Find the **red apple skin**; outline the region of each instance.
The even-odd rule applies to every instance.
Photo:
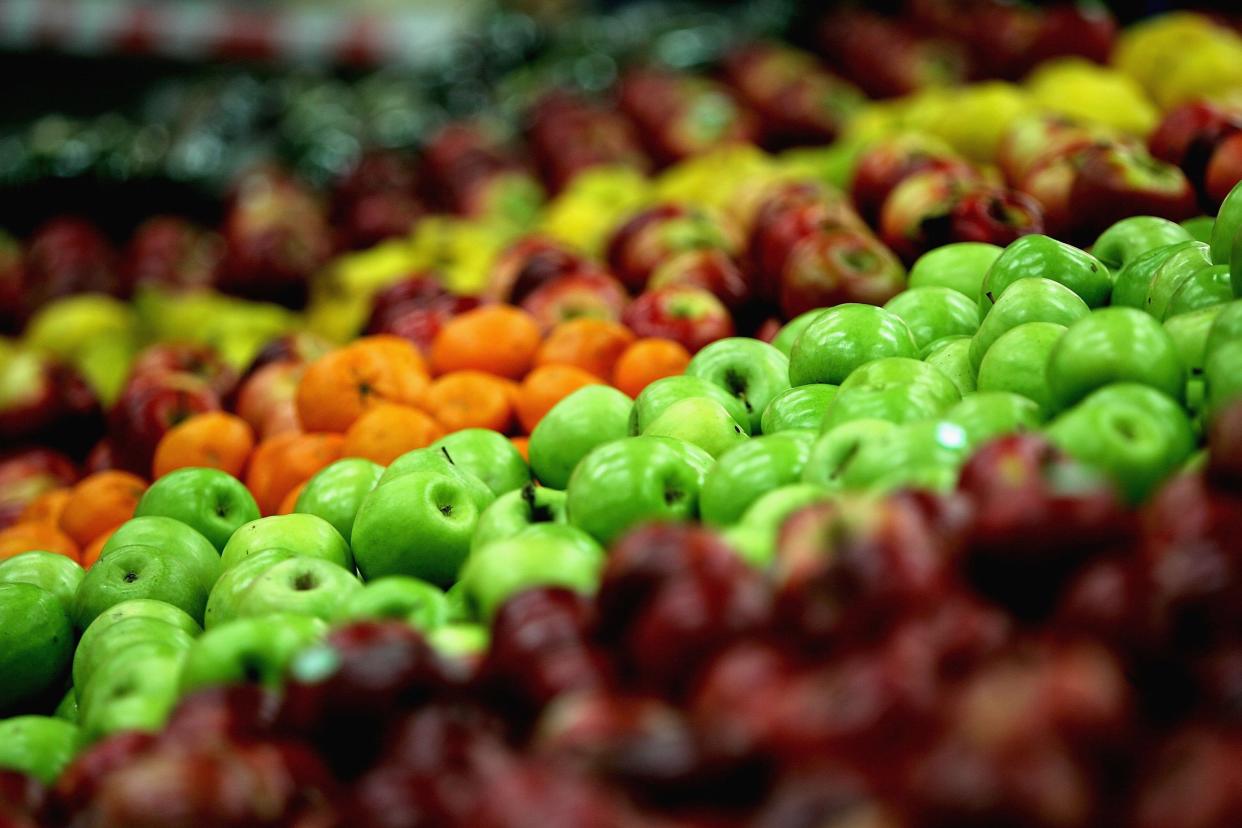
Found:
[[[585,256],[560,242],[540,235],[522,237],[504,250],[493,265],[483,295],[490,301],[520,303],[534,290],[557,277],[570,274],[600,272],[598,266]]]
[[[533,291],[520,303],[520,307],[534,316],[540,327],[546,333],[563,321],[582,316],[618,321],[623,317],[630,302],[624,287],[615,279],[601,272],[590,272],[563,275],[549,281]]]
[[[650,68],[630,70],[621,80],[618,96],[620,108],[633,122],[647,152],[658,165],[667,165],[718,146],[742,142],[754,142],[759,136],[758,120],[752,112],[737,102],[727,88],[709,78]]]
[[[94,224],[81,217],[62,216],[50,220],[37,229],[27,241],[24,265],[27,309],[33,310],[53,299],[76,293],[95,292],[124,295],[128,292],[117,271],[116,256],[111,244]]]
[[[1216,727],[1211,723],[1192,722],[1179,728],[1162,739],[1153,752],[1147,754],[1136,786],[1130,824],[1134,828],[1227,828],[1236,822],[1238,810],[1242,805],[1242,785],[1237,778],[1237,769],[1242,761],[1242,738],[1235,728]]]
[[[364,329],[367,334],[389,333],[408,339],[425,352],[429,349],[432,341],[443,325],[457,315],[480,305],[482,301],[477,297],[460,296],[449,293],[435,277],[429,274],[416,274],[394,283],[378,292],[373,299],[371,314]]]
[[[746,307],[753,295],[746,275],[737,261],[722,249],[702,248],[685,252],[671,257],[654,270],[648,282],[648,289],[656,289],[672,284],[691,285],[708,290],[735,313]]]
[[[1015,188],[1035,199],[1041,205],[1046,233],[1060,239],[1075,237],[1075,229],[1081,222],[1081,217],[1076,207],[1071,208],[1071,195],[1078,171],[1079,160],[1092,143],[1084,146],[1072,146],[1060,151],[1045,155],[1035,162],[1027,173],[1016,183]]]
[[[272,363],[289,362],[304,364],[313,361],[334,348],[333,344],[322,337],[309,331],[300,331],[279,336],[270,341],[260,349],[232,389],[230,398],[235,400],[240,384],[262,368]]]
[[[71,485],[78,480],[78,471],[72,460],[63,454],[44,447],[31,447],[9,450],[0,457],[0,529],[13,524],[26,506],[41,494],[54,489]]]
[[[859,9],[843,9],[827,13],[816,29],[820,53],[845,77],[860,86],[869,97],[885,98],[905,95],[931,84],[951,84],[964,80],[968,72],[968,59],[963,48],[952,42],[921,37],[902,24],[873,12]]]
[[[192,373],[162,371],[135,375],[129,380],[109,415],[109,434],[121,467],[141,476],[149,476],[155,449],[160,439],[173,427],[194,414],[222,409],[220,398],[204,378]]]
[[[954,206],[950,214],[949,241],[954,242],[984,242],[1003,247],[1023,235],[1044,231],[1043,209],[1034,198],[1019,191],[1001,188],[980,187],[966,193]]]
[[[632,123],[616,110],[595,104],[565,90],[554,90],[539,100],[528,114],[527,134],[531,151],[544,182],[552,192],[559,192],[582,172],[596,166],[623,166],[647,173],[652,165],[642,147]]]
[[[1070,193],[1070,203],[1079,234],[1092,237],[1122,218],[1138,215],[1152,215],[1175,221],[1187,219],[1199,213],[1194,189],[1180,169],[1152,157],[1144,149],[1117,145],[1109,147],[1096,145],[1086,149],[1076,158],[1078,169]]]
[[[892,252],[868,233],[843,229],[816,232],[802,239],[787,260],[780,284],[779,301],[782,314],[788,319],[815,308],[832,306],[848,302],[882,305],[902,290],[906,284],[904,270]]]
[[[1154,157],[1181,168],[1192,182],[1201,187],[1206,184],[1207,172],[1219,145],[1242,130],[1242,109],[1205,101],[1191,101],[1168,111],[1154,131],[1148,136],[1147,147]]]
[[[880,215],[879,230],[880,239],[906,264],[910,264],[927,250],[950,240],[952,212],[965,193],[977,189],[979,185],[977,174],[972,171],[967,175],[947,170],[925,170],[906,178],[896,187],[885,201]]]
[[[191,289],[208,287],[214,284],[223,254],[223,241],[219,236],[176,216],[157,216],[146,221],[136,229],[125,250],[121,268],[126,283],[135,286],[148,285],[178,289]]]
[[[423,167],[424,189],[429,198],[442,209],[469,217],[481,215],[487,209],[487,192],[492,183],[502,177],[525,171],[478,123],[458,122],[446,126],[433,136],[423,150]]]
[[[83,475],[87,476],[102,471],[120,469],[121,465],[118,459],[118,453],[110,439],[105,436],[94,445],[87,455],[83,463]]]
[[[683,219],[691,214],[690,209],[682,205],[667,203],[643,210],[626,221],[613,233],[608,242],[605,255],[610,270],[631,293],[638,293],[645,289],[652,271],[663,261],[675,253],[667,245],[663,230],[670,221]]]
[[[621,321],[640,337],[658,337],[677,341],[692,353],[717,340],[733,336],[735,332],[734,322],[727,308],[710,292],[701,288],[685,285],[671,285],[642,293],[627,306],[622,314]]]
[[[26,279],[21,244],[7,234],[0,231],[0,334],[17,334],[26,320]]]
[[[426,210],[417,194],[419,183],[416,163],[412,156],[393,151],[381,151],[366,152],[352,168],[341,177],[334,190],[331,208],[333,223],[339,231],[341,246],[350,249],[360,249],[372,246],[386,239],[406,235]]]
[[[305,363],[289,361],[277,361],[261,367],[241,382],[237,390],[235,412],[250,424],[261,440],[285,430],[298,430],[299,426],[296,411],[295,398],[296,388],[306,368]]]
[[[1032,67],[1043,61],[1065,56],[1079,56],[1100,64],[1107,64],[1115,44],[1118,30],[1118,22],[1108,7],[1101,4],[1059,3],[1051,6],[1045,10],[1039,32],[1028,53],[1028,66]]]
[[[1055,155],[1061,155],[1090,143],[1096,140],[1089,129],[1063,116],[1052,114],[1041,114],[1020,119],[1006,131],[998,147],[996,162],[1008,183],[1015,184],[1021,182],[1043,158]]]
[[[182,373],[192,375],[202,379],[216,396],[223,400],[233,393],[238,380],[237,374],[210,346],[191,343],[169,343],[152,344],[138,354],[130,368],[130,378],[167,373]]]
[[[145,732],[130,731],[113,734],[82,750],[68,765],[54,784],[51,794],[50,812],[63,824],[89,807],[109,777],[137,759],[149,754],[157,743],[157,735]]]
[[[9,389],[10,393],[17,393],[0,412],[0,439],[8,447],[30,441],[62,451],[80,459],[102,434],[102,409],[95,393],[78,372],[70,366],[41,357],[37,362],[38,372],[33,386],[25,389]]]
[[[1242,130],[1222,140],[1216,147],[1207,166],[1204,181],[1204,194],[1212,208],[1218,208],[1228,194],[1242,177]]]
[[[883,206],[894,189],[909,176],[925,170],[942,170],[960,174],[964,177],[975,176],[975,171],[967,161],[946,153],[941,148],[929,146],[926,139],[911,135],[885,140],[871,147],[859,158],[850,187],[851,196],[860,215],[873,226],[879,221]]]
[[[1227,406],[1215,416],[1210,425],[1208,436],[1208,464],[1207,471],[1211,484],[1223,491],[1242,494],[1242,402],[1236,402]]]

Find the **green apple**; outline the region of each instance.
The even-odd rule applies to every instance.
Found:
[[[1234,294],[1228,265],[1214,265],[1196,270],[1172,295],[1163,318],[1167,320],[1181,314],[1225,304],[1233,300]]]
[[[266,616],[286,612],[330,620],[337,618],[350,595],[361,588],[361,584],[352,573],[329,561],[315,558],[297,557],[276,564],[258,576],[238,598],[235,609],[237,618]]]
[[[799,481],[817,435],[813,430],[779,432],[754,438],[727,451],[707,474],[700,495],[699,509],[704,522],[717,526],[726,526],[737,522],[749,506],[765,493],[781,486]]]
[[[95,391],[106,408],[116,400],[126,380],[132,360],[138,349],[138,320],[129,304],[113,297],[98,293],[85,293],[54,300],[40,308],[27,324],[24,338],[27,345],[41,351],[54,354],[75,366]]]
[[[1210,250],[1212,261],[1219,264],[1228,263],[1237,240],[1242,234],[1242,181],[1232,187],[1219,208],[1211,237]]]
[[[1077,294],[1057,281],[1038,278],[1026,278],[1018,281],[1008,288],[986,315],[972,340],[970,357],[976,371],[993,342],[1010,329],[1029,322],[1047,322],[1068,326],[1090,315],[1090,308]]]
[[[1133,308],[1115,307],[1102,309],[1072,324],[1052,350],[1047,363],[1047,377],[1054,404],[1059,411],[1068,408],[1094,390],[1110,383],[1131,381],[1147,384],[1180,401],[1185,391],[1186,373],[1171,337],[1156,319]]]
[[[451,433],[433,443],[429,448],[445,451],[456,466],[481,480],[497,496],[519,489],[530,481],[530,468],[518,450],[506,436],[493,430],[478,428],[468,428]]]
[[[410,575],[444,587],[453,582],[470,548],[470,541],[482,511],[463,477],[418,471],[379,486],[365,498],[356,518],[352,538],[355,560],[364,579],[369,580],[388,575]]]
[[[908,282],[910,288],[936,286],[954,289],[975,303],[982,292],[984,280],[990,268],[1003,251],[1001,247],[991,244],[975,242],[959,242],[941,246],[922,255],[914,263],[910,270]]]
[[[1201,243],[1210,243],[1212,231],[1214,226],[1215,220],[1212,216],[1203,215],[1180,221],[1180,226],[1188,233],[1190,238]]]
[[[52,784],[75,755],[77,747],[78,729],[74,724],[55,718],[36,715],[25,715],[0,721],[0,768],[16,771],[32,776],[45,784]]]
[[[351,536],[354,519],[363,499],[378,483],[384,471],[384,467],[363,458],[345,458],[328,465],[310,479],[299,496],[293,512],[313,515],[326,521],[333,526],[342,539],[348,540]]]
[[[560,490],[529,484],[520,490],[508,493],[500,497],[481,514],[471,540],[471,550],[476,549],[493,540],[510,537],[529,526],[546,523],[568,523],[565,506],[566,494]]]
[[[872,361],[855,370],[843,383],[826,412],[823,426],[825,430],[855,419],[883,419],[898,423],[911,422],[935,417],[961,399],[961,393],[951,379],[934,366],[911,358],[891,357]]]
[[[121,525],[111,536],[101,550],[100,561],[117,549],[134,546],[154,547],[160,551],[161,556],[177,561],[182,567],[195,574],[205,591],[209,591],[221,572],[220,553],[201,533],[181,521],[161,516],[145,516],[133,518]]]
[[[511,538],[493,541],[472,553],[462,569],[461,579],[467,600],[474,609],[476,616],[484,622],[490,621],[496,610],[511,596],[523,590],[539,586],[558,586],[589,594],[596,590],[605,559],[604,551],[590,536],[573,526],[558,524],[544,524],[526,529]]]
[[[1140,502],[1189,457],[1196,446],[1192,426],[1180,405],[1171,397],[1149,386],[1130,383],[1119,383],[1100,388],[1050,424],[1047,430],[1048,438],[1073,457],[1108,474],[1134,504]]]
[[[675,438],[697,445],[713,457],[717,458],[737,445],[748,440],[746,429],[735,421],[720,404],[708,398],[689,398],[672,404],[644,430],[643,435]]]
[[[1012,328],[996,340],[987,352],[979,369],[977,387],[979,391],[1006,391],[1021,395],[1035,402],[1045,415],[1059,408],[1053,397],[1047,375],[1049,356],[1067,329],[1065,326],[1047,322],[1029,322]]]
[[[321,518],[311,514],[292,513],[284,515],[275,515],[254,520],[240,527],[229,540],[221,556],[222,568],[227,571],[254,554],[271,549],[284,549],[300,557],[323,559],[345,569],[352,570],[354,563],[350,546],[331,524]]]
[[[84,629],[102,612],[119,603],[133,599],[148,598],[167,602],[183,610],[198,622],[202,621],[209,591],[200,575],[186,559],[168,555],[166,549],[136,544],[108,550],[87,572],[75,595],[74,620],[76,628]],[[214,548],[207,544],[215,556]]]
[[[362,589],[354,592],[345,603],[341,617],[350,620],[360,619],[389,618],[403,619],[418,629],[427,631],[447,623],[449,611],[448,600],[443,590],[428,582],[406,576],[386,576],[367,583]]]
[[[1204,365],[1204,383],[1205,411],[1209,418],[1212,417],[1230,403],[1242,397],[1242,339],[1236,339],[1221,344],[1209,350]]]
[[[1202,255],[1196,252],[1204,248],[1199,242],[1188,240],[1156,247],[1149,250],[1128,261],[1115,275],[1111,305],[1122,306],[1145,309],[1148,291],[1153,280],[1164,264],[1177,254],[1193,259]]]
[[[1234,300],[1220,309],[1211,326],[1204,348],[1204,354],[1205,358],[1218,348],[1228,343],[1242,339],[1242,300]]]
[[[636,435],[599,446],[586,456],[574,471],[567,489],[566,509],[570,522],[606,545],[637,524],[650,521],[674,521],[694,519],[698,512],[698,499],[707,469],[679,442],[670,438]]]
[[[978,328],[981,317],[978,303],[952,288],[933,286],[908,289],[888,301],[883,307],[905,321],[914,337],[916,344],[921,350],[937,340],[956,335],[971,336]]]
[[[1038,403],[1024,396],[1004,391],[983,391],[967,396],[945,413],[943,419],[959,426],[966,432],[968,442],[971,447],[976,447],[996,437],[1008,434],[1036,430],[1043,422],[1043,416]]]
[[[949,341],[939,340],[941,344],[923,358],[924,362],[936,368],[953,382],[963,397],[975,391],[977,386],[976,371],[970,357],[972,341],[969,337],[958,337]]]
[[[67,614],[54,593],[30,584],[19,583],[0,583],[0,677],[0,716],[53,690],[58,696],[62,688],[58,686],[66,677],[73,651],[73,631]]]
[[[771,530],[765,527],[738,522],[721,530],[721,536],[737,554],[740,558],[754,568],[762,570],[768,568],[774,559],[776,547],[776,538]]]
[[[897,315],[876,306],[848,303],[833,307],[812,322],[796,341],[791,352],[789,372],[790,384],[795,386],[815,383],[840,384],[859,366],[883,357],[917,357],[918,347],[908,325]]]
[[[760,430],[765,436],[785,431],[810,429],[816,432],[821,426],[827,407],[838,391],[838,386],[823,384],[808,384],[787,389],[779,394],[768,404],[763,413]]]
[[[419,472],[428,472],[446,475],[458,480],[473,500],[477,509],[481,512],[495,500],[496,495],[480,478],[457,464],[451,456],[449,451],[439,448],[426,447],[408,452],[395,459],[381,476],[376,488],[381,487],[408,474]]]
[[[981,311],[987,313],[1006,291],[1019,281],[1032,278],[1046,279],[1060,283],[1077,295],[1089,307],[1099,307],[1107,304],[1112,290],[1112,282],[1108,268],[1091,254],[1047,236],[1032,233],[1019,238],[1010,244],[990,268],[984,281],[979,301]]]
[[[776,395],[790,387],[789,359],[786,355],[771,345],[755,339],[740,337],[729,337],[714,342],[704,347],[692,358],[685,371],[686,375],[699,377],[717,385],[741,401],[749,418],[747,433],[759,433],[763,410]]]
[[[865,444],[882,440],[887,433],[898,426],[887,420],[862,418],[849,421],[825,431],[814,443],[803,471],[802,480],[827,491],[836,491],[845,488],[845,477],[851,465]]]
[[[25,583],[40,587],[52,593],[68,613],[72,611],[74,596],[86,573],[79,564],[66,556],[44,551],[29,551],[0,562],[0,583]]]
[[[667,408],[674,403],[687,398],[707,397],[721,404],[737,422],[749,432],[750,418],[746,408],[739,399],[721,386],[700,377],[685,375],[678,375],[663,378],[651,383],[643,389],[635,400],[630,419],[628,432],[632,437],[643,433],[647,425],[659,416]]]
[[[106,736],[123,731],[154,731],[162,727],[177,700],[181,668],[185,653],[153,653],[104,666],[80,696],[80,740],[83,745],[88,745]]]
[[[166,602],[152,599],[133,599],[116,604],[97,616],[93,622],[84,630],[78,643],[78,650],[89,650],[95,638],[102,635],[110,626],[131,618],[146,618],[170,625],[187,633],[193,637],[202,633],[202,626],[183,610]]]
[[[1212,266],[1206,249],[1201,246],[1191,246],[1172,254],[1156,269],[1148,286],[1142,309],[1161,321],[1166,317],[1170,303],[1175,294],[1199,271]]]
[[[81,691],[88,686],[93,676],[99,667],[127,654],[141,650],[159,650],[180,651],[188,649],[195,639],[195,634],[158,618],[138,616],[130,616],[98,628],[93,624],[91,628],[97,631],[76,648],[72,662],[72,684]]]
[[[1115,271],[1148,252],[1158,248],[1194,239],[1194,235],[1184,226],[1156,216],[1133,216],[1114,223],[1099,236],[1091,248],[1091,253],[1108,267]]]
[[[266,616],[238,619],[214,628],[195,641],[186,654],[179,679],[180,692],[185,693],[209,686],[250,683],[278,689],[288,664],[297,653],[320,638],[327,626],[320,618],[290,613],[275,613]]]
[[[66,692],[57,706],[53,714],[54,717],[76,725],[78,718],[78,703],[76,689],[71,686]]]
[[[490,638],[487,628],[477,623],[461,622],[454,622],[431,629],[426,635],[427,641],[440,655],[450,658],[472,658],[479,657],[486,653]]]
[[[805,329],[817,318],[826,312],[827,308],[816,308],[798,315],[782,326],[772,340],[770,344],[788,358],[792,350],[793,344]]]
[[[1170,317],[1164,321],[1163,326],[1173,342],[1181,362],[1191,379],[1201,375],[1205,361],[1208,340],[1212,325],[1227,305],[1216,305]]]
[[[251,555],[223,573],[209,595],[204,615],[203,624],[204,628],[209,629],[238,617],[236,609],[240,598],[257,578],[278,563],[298,557],[292,551],[285,549],[268,549]]]
[[[768,492],[750,505],[737,525],[750,527],[766,532],[774,543],[781,526],[788,517],[796,511],[806,506],[831,500],[832,495],[820,487],[810,483],[800,482],[788,484]]]
[[[942,491],[952,488],[956,483],[958,471],[967,458],[970,444],[966,430],[946,419],[905,424],[879,433],[870,439],[860,440],[855,454],[838,465],[841,488],[886,491],[903,487],[910,487]]]
[[[134,517],[159,516],[175,519],[192,527],[211,542],[217,550],[223,550],[230,537],[237,528],[260,517],[259,509],[253,496],[241,481],[218,469],[190,467],[176,470],[155,481],[146,491],[135,509]]]
[[[528,448],[533,472],[542,484],[551,488],[563,490],[578,462],[598,445],[627,435],[634,403],[628,396],[614,388],[602,385],[589,385],[570,394],[556,404],[537,424],[531,434]]]

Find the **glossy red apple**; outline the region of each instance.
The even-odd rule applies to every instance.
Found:
[[[861,8],[843,8],[827,13],[815,29],[821,54],[848,79],[857,84],[871,97],[887,98],[909,94],[929,85],[952,85],[963,80],[968,72],[968,60],[964,49],[951,41],[921,37],[898,21]]]
[[[625,308],[621,319],[638,337],[654,337],[670,339],[679,342],[693,354],[709,343],[734,335],[735,329],[731,314],[715,295],[704,289],[687,285],[670,285],[642,293]]]
[[[34,309],[54,298],[81,292],[126,293],[127,286],[123,285],[116,268],[115,253],[111,244],[98,228],[86,219],[74,216],[62,216],[51,220],[39,227],[27,241],[25,260],[28,307]]]
[[[1096,138],[1091,129],[1075,122],[1064,116],[1046,113],[1020,118],[1005,132],[997,149],[996,161],[1007,182],[1015,185],[1022,181],[1043,158],[1055,155],[1060,155],[1093,142]]]
[[[286,431],[300,430],[295,401],[296,389],[306,368],[305,363],[289,361],[277,361],[259,368],[241,382],[237,390],[235,412],[250,424],[261,439]]]
[[[134,375],[126,384],[108,416],[108,432],[121,467],[145,477],[150,474],[151,463],[157,444],[166,432],[192,415],[221,409],[221,399],[205,379],[193,373],[161,371]]]
[[[47,448],[33,447],[6,451],[0,458],[0,529],[15,522],[25,507],[41,494],[54,489],[72,485],[78,478],[78,472],[73,462],[65,455]]]
[[[1063,2],[1054,4],[1044,10],[1038,35],[1028,51],[1028,67],[1057,57],[1079,56],[1100,64],[1108,64],[1118,33],[1118,20],[1105,4]]]
[[[1085,149],[1076,159],[1078,170],[1070,191],[1070,206],[1074,223],[1083,235],[1094,236],[1122,218],[1138,215],[1152,215],[1178,222],[1198,213],[1195,191],[1184,173],[1176,167],[1154,158],[1143,149],[1121,145],[1103,146],[1097,145]]]
[[[560,276],[545,283],[527,295],[519,305],[535,317],[541,329],[547,332],[561,322],[583,316],[617,321],[623,317],[631,303],[622,285],[614,278],[601,272],[585,272]]]
[[[1153,156],[1163,161],[1180,167],[1195,184],[1202,186],[1205,182],[1207,171],[1218,146],[1229,137],[1242,131],[1242,108],[1200,100],[1182,104],[1168,111],[1147,140],[1147,146]]]
[[[527,175],[523,168],[481,123],[457,122],[448,125],[435,134],[423,149],[423,161],[426,180],[425,189],[442,208],[466,216],[481,216],[491,208],[493,184],[514,175]]]
[[[1034,162],[1028,171],[1015,185],[1016,189],[1034,198],[1041,205],[1046,233],[1058,238],[1077,237],[1077,229],[1083,218],[1071,199],[1081,160],[1085,153],[1094,143],[1082,145],[1072,143],[1063,149],[1044,155]]]
[[[880,141],[869,147],[859,158],[851,181],[850,192],[856,208],[863,218],[873,225],[879,222],[883,208],[893,190],[907,178],[916,173],[931,170],[940,170],[956,174],[960,178],[974,178],[978,175],[969,163],[951,153],[944,147],[921,135],[909,134]]]
[[[728,230],[700,210],[678,204],[666,203],[641,211],[619,227],[609,241],[606,256],[610,270],[632,293],[638,293],[645,289],[653,271],[672,257],[695,249],[712,249],[732,251],[734,244]]]
[[[902,290],[905,285],[904,270],[892,252],[867,232],[842,229],[814,233],[802,239],[794,248],[787,260],[779,284],[779,302],[782,314],[789,319],[811,309],[851,302],[882,305]]]
[[[658,289],[670,284],[691,285],[708,290],[735,313],[746,307],[752,296],[751,288],[746,275],[738,262],[724,250],[713,248],[700,248],[681,253],[665,261],[653,271],[648,282],[648,289]]]
[[[965,192],[951,210],[948,232],[948,242],[982,242],[1004,247],[1021,236],[1044,232],[1043,208],[1033,197],[1016,190],[981,186]]]
[[[203,288],[214,284],[223,254],[223,242],[219,236],[177,216],[157,216],[146,221],[136,229],[124,252],[122,268],[127,283],[134,286],[150,285],[168,288]]]
[[[928,250],[951,240],[952,213],[964,194],[979,187],[977,176],[973,171],[965,175],[955,171],[933,169],[915,173],[903,179],[893,190],[883,204],[878,227],[880,239],[908,265]]]
[[[498,256],[490,271],[484,295],[490,301],[520,303],[534,290],[561,276],[602,272],[598,266],[584,255],[563,243],[541,235],[530,235],[517,240]]]
[[[1207,165],[1204,178],[1204,194],[1212,206],[1218,206],[1233,188],[1242,178],[1242,130],[1222,140],[1215,148]]]
[[[1214,416],[1209,428],[1208,439],[1208,463],[1207,472],[1212,485],[1222,490],[1233,492],[1242,493],[1242,402],[1236,402],[1227,406]]]

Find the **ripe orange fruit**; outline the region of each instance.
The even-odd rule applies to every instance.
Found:
[[[145,481],[133,474],[117,470],[109,470],[91,474],[74,486],[60,519],[60,527],[79,547],[87,545],[103,532],[130,519],[147,486]]]
[[[540,328],[533,317],[521,309],[506,305],[488,305],[464,313],[445,324],[433,340],[431,350],[431,365],[437,374],[466,370],[477,370],[516,380],[522,378],[532,365],[540,342]]]
[[[603,383],[598,377],[580,368],[564,365],[548,365],[537,368],[529,374],[519,387],[517,408],[519,420],[526,433],[530,433],[547,412],[566,396],[587,385]]]
[[[309,432],[319,431],[344,432],[368,409],[382,403],[416,406],[430,382],[422,357],[410,342],[394,337],[384,336],[361,339],[325,355],[308,366],[297,387],[296,406],[302,428]]]
[[[165,434],[157,446],[152,469],[153,477],[158,478],[177,469],[189,467],[207,467],[219,469],[240,478],[255,444],[254,432],[250,425],[240,417],[224,412],[208,412],[196,415],[179,424]]]
[[[427,446],[445,434],[444,428],[428,414],[413,407],[389,404],[383,404],[372,408],[362,415],[346,432],[341,456],[365,458],[385,466],[406,452]]]
[[[321,469],[340,458],[344,439],[343,435],[324,433],[283,433],[260,442],[252,456],[245,480],[263,515],[276,514],[284,498],[295,486],[308,479]]]
[[[630,397],[635,397],[650,383],[663,378],[682,374],[691,359],[690,353],[680,344],[671,340],[656,338],[646,338],[638,340],[628,347],[618,360],[613,370],[612,381],[614,386]]]

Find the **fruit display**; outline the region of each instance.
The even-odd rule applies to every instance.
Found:
[[[1242,801],[1242,564],[1242,80],[1242,37],[1228,18],[1176,13],[1124,24],[1097,6],[911,0],[897,16],[851,7],[794,11],[781,37],[759,11],[676,31],[623,11],[550,29],[530,65],[476,80],[484,101],[420,128],[416,148],[367,141],[321,176],[279,150],[234,172],[210,216],[156,210],[118,234],[109,214],[64,211],[0,239],[0,826],[652,826],[674,828],[1232,828]],[[604,38],[591,24],[634,24]]]

